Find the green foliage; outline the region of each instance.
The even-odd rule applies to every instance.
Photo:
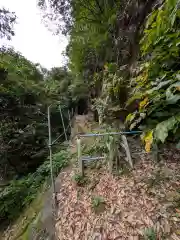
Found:
[[[86,155],[90,155],[92,156],[97,155],[101,155],[102,153],[106,153],[107,155],[108,151],[106,144],[106,140],[103,138],[97,139],[99,138],[97,138],[92,145],[86,146],[84,150],[83,148],[83,153]]]
[[[105,0],[98,1],[94,0],[89,1],[85,0],[67,0],[65,5],[63,0],[58,1],[52,0],[48,0],[49,4],[54,12],[54,16],[50,18],[56,20],[61,16],[64,21],[64,26],[59,21],[58,28],[64,33],[69,34],[70,38],[66,53],[69,58],[69,69],[73,75],[73,79],[68,89],[71,94],[73,101],[77,103],[80,98],[91,99],[90,103],[94,110],[98,111],[100,125],[104,122],[112,123],[116,118],[123,123],[126,117],[130,130],[139,127],[144,131],[147,152],[155,145],[170,139],[176,142],[180,138],[179,121],[180,93],[180,74],[179,63],[180,43],[179,39],[180,35],[180,19],[179,0],[153,1],[121,1],[117,0],[113,1]],[[141,48],[140,58],[141,62],[140,66],[134,72],[132,70],[138,55],[139,43]],[[45,7],[45,1],[41,0],[38,5]],[[129,92],[131,92],[131,98],[129,98]],[[143,37],[140,36],[143,31]],[[129,79],[131,75],[133,79]]]
[[[67,92],[71,79],[70,75],[66,69],[53,69],[44,75],[38,70],[37,66],[29,61],[19,53],[14,51],[13,49],[1,49],[0,54],[0,150],[0,172],[7,172],[8,178],[15,174],[25,174],[33,171],[43,162],[46,157],[48,152],[47,149],[48,133],[47,128],[47,106],[54,103],[60,102],[63,112],[66,128],[68,124],[68,117],[67,110],[72,104],[71,98]],[[60,118],[60,114],[56,107],[51,109],[52,138],[55,138],[63,132],[63,127]]]
[[[46,160],[35,172],[26,176],[19,180],[14,180],[4,189],[0,192],[0,221],[5,220],[12,220],[18,216],[20,214],[24,207],[28,206],[35,197],[44,181],[49,179],[50,177],[50,165],[49,160]],[[61,151],[53,155],[53,169],[55,176],[58,174],[61,169],[67,166],[68,162],[69,154],[65,151]]]
[[[138,111],[130,116],[127,119],[132,128],[136,127],[140,125],[143,130],[153,132],[153,136],[151,143],[163,143],[167,140],[170,139],[177,142],[180,136],[180,133],[178,129],[180,124],[180,117],[179,113],[180,107],[180,84],[179,80],[180,78],[179,57],[180,47],[179,43],[180,29],[179,19],[180,19],[179,0],[166,0],[162,6],[154,10],[147,20],[146,28],[144,32],[144,36],[141,42],[141,46],[142,54],[145,60],[142,64],[141,70],[137,76],[135,90],[133,93],[132,98],[134,98],[134,93],[141,94],[141,100]]]
[[[84,186],[88,181],[87,177],[83,176],[79,174],[75,174],[72,178],[73,181],[79,186]]]
[[[69,117],[66,111],[73,107],[71,95],[68,89],[72,79],[70,74],[67,68],[54,68],[49,71],[38,64],[34,64],[28,60],[18,52],[13,49],[8,49],[2,46],[0,49],[0,176],[1,180],[11,180],[7,187],[0,189],[0,222],[7,220],[14,220],[21,212],[35,197],[43,182],[49,179],[50,173],[50,169],[49,160],[44,161],[47,157],[48,152],[47,145],[48,141],[47,120],[47,107],[51,104],[57,103],[61,104],[63,115],[65,122],[65,128],[69,123]],[[14,34],[13,28],[16,18],[15,14],[1,7],[0,12],[0,38],[7,38],[9,41]],[[51,123],[53,140],[63,132],[62,124],[60,121],[60,115],[55,108],[51,107]],[[53,171],[56,176],[61,169],[67,165],[68,161],[68,152],[62,151],[53,155]],[[64,140],[63,136],[60,141]]]
[[[173,116],[164,121],[157,124],[154,135],[155,137],[155,139],[159,140],[164,143],[166,139],[168,136],[169,131],[173,130],[175,134],[177,128],[178,128],[180,121],[180,115],[178,114],[179,115]]]
[[[100,213],[104,211],[105,207],[105,201],[103,197],[99,196],[93,196],[91,200],[91,204],[93,209],[96,213]]]
[[[72,100],[76,105],[80,99],[87,99],[89,94],[88,87],[82,80],[76,79],[75,79],[69,87],[68,89],[72,97]]]
[[[95,111],[96,109],[103,121],[107,113],[114,118],[118,118],[122,115],[123,122],[127,114],[124,110],[125,103],[129,89],[127,79],[130,74],[130,68],[136,57],[138,52],[138,42],[141,29],[144,25],[144,20],[150,11],[152,6],[155,1],[138,1],[102,0],[67,0],[65,3],[64,0],[47,0],[53,14],[45,14],[44,20],[54,21],[57,28],[57,32],[61,32],[70,36],[70,40],[66,52],[69,59],[69,68],[73,75],[73,79],[71,87],[72,94],[75,100],[79,98],[92,99]],[[45,11],[47,2],[43,0],[39,0],[38,5]],[[118,69],[121,70],[119,74]]]
[[[103,198],[99,196],[94,196],[92,199],[92,205],[94,208],[99,206],[100,204],[105,202]]]
[[[144,235],[145,239],[148,240],[156,240],[157,239],[155,230],[153,228],[149,228],[145,230]]]
[[[105,122],[107,123],[107,117],[109,121],[113,121],[115,119],[120,119],[121,122],[123,122],[125,117],[127,114],[125,109],[125,103],[127,99],[128,89],[124,80],[121,76],[122,72],[120,71],[116,71],[117,65],[107,64],[105,69],[108,69],[103,72],[103,78],[101,79],[102,83],[101,93],[100,97],[95,99],[94,104],[95,109],[97,109],[100,121],[100,125],[101,124]],[[114,66],[115,70],[111,71]],[[95,80],[96,82],[97,75],[95,76]],[[112,72],[115,71],[116,73]]]

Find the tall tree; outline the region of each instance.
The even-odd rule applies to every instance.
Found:
[[[16,20],[16,16],[14,12],[10,12],[10,11],[4,8],[0,8],[0,38],[4,38],[4,37],[8,39],[9,41],[13,35],[14,37],[14,33],[13,26]]]
[[[47,106],[53,103],[61,102],[65,119],[66,119],[66,126],[68,123],[68,118],[66,109],[68,109],[70,102],[70,98],[68,90],[69,78],[70,78],[65,70],[61,69],[57,75],[57,69],[47,74],[45,82],[44,77],[38,69],[36,64],[34,64],[17,52],[12,49],[3,49],[0,53],[0,136],[0,170],[6,166],[8,170],[13,169],[18,172],[25,173],[35,169],[44,159],[47,154],[47,140],[48,136],[47,125]],[[63,128],[60,119],[60,115],[57,109],[52,109],[52,121],[53,139],[63,132]]]

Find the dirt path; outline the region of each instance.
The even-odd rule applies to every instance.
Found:
[[[60,240],[95,240],[146,239],[152,240],[159,239],[172,239],[176,240],[180,239],[180,162],[176,161],[165,161],[160,165],[155,165],[148,155],[141,155],[133,170],[127,174],[122,173],[118,176],[113,176],[107,172],[106,165],[102,165],[99,169],[87,169],[86,174],[87,180],[85,186],[79,186],[72,180],[74,175],[79,171],[75,166],[68,172],[61,173],[61,187],[58,194],[58,219],[56,225],[56,230]],[[86,116],[77,117],[76,124],[79,124],[84,133]],[[101,211],[96,210],[102,205]]]

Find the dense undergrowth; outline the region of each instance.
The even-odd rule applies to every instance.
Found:
[[[50,163],[48,159],[35,171],[35,172],[26,176],[19,180],[15,180],[11,181],[9,185],[0,191],[0,222],[4,221],[5,220],[9,220],[11,221],[18,217],[22,212],[24,208],[28,207],[31,202],[36,198],[37,194],[41,187],[44,182],[47,181],[49,182],[50,178]],[[61,151],[53,155],[53,167],[54,177],[57,176],[61,169],[67,166],[68,164],[69,158],[69,154],[66,150],[61,150]]]
[[[68,138],[70,135],[70,122],[77,104],[81,97],[78,93],[79,87],[72,85],[72,76],[69,70],[66,66],[52,68],[48,70],[38,63],[34,63],[27,59],[19,52],[12,48],[0,46],[0,223],[6,220],[15,220],[26,206],[27,207],[36,196],[41,185],[46,181],[50,174],[48,156],[48,122],[47,109],[51,104],[51,114],[50,118],[51,122],[52,140],[58,139],[58,144],[65,140],[64,132],[59,105],[61,106],[62,114]],[[15,34],[13,27],[16,21],[16,15],[8,10],[0,7],[0,40],[5,37],[9,41]],[[67,164],[67,153],[62,151],[54,156],[54,170],[56,174]],[[52,149],[54,153],[59,150],[57,144],[53,144]]]
[[[55,104],[51,109],[51,117],[52,137],[54,139],[64,132],[59,111],[56,105],[59,101],[61,105],[66,129],[69,121],[68,110],[70,107],[70,96],[64,95],[63,94],[70,84],[70,77],[66,69],[61,68],[53,69],[43,74],[39,66],[33,63],[28,60],[19,53],[11,49],[1,49],[0,51],[0,150],[1,148],[0,155],[1,159],[0,164],[0,175],[2,179],[7,180],[12,179],[15,177],[20,177],[36,170],[39,165],[42,164],[48,153],[48,149],[47,108],[50,104]],[[61,141],[65,140],[63,135],[60,140]],[[68,130],[68,136],[70,133],[68,128]]]
[[[49,161],[47,160],[48,154],[48,146],[47,107],[51,104],[55,104],[51,108],[51,118],[52,140],[56,139],[59,135],[63,135],[58,139],[60,143],[65,140],[63,133],[64,133],[59,110],[56,106],[57,102],[61,107],[66,129],[69,124],[69,120],[68,109],[73,108],[72,104],[71,95],[67,96],[64,92],[70,85],[71,78],[66,68],[55,68],[48,71],[37,64],[31,62],[13,49],[1,48],[0,51],[0,188],[0,222],[8,220],[14,220],[31,201],[35,198],[40,187],[49,175]],[[55,160],[54,165],[56,175],[65,164],[66,154],[62,152],[54,156]],[[52,146],[53,151],[58,151],[57,145]],[[71,128],[67,128],[67,136],[69,137]]]
[[[179,112],[180,108],[180,74],[179,62],[180,44],[179,40],[180,32],[180,23],[179,25],[180,16],[179,1],[172,1],[166,0],[162,7],[153,11],[147,21],[143,37],[141,41],[141,46],[142,58],[145,59],[141,61],[138,74],[134,80],[135,86],[132,95],[132,99],[129,100],[129,104],[134,99],[140,99],[140,103],[137,112],[129,115],[127,119],[131,123],[130,128],[132,129],[137,125],[141,125],[141,127],[144,131],[144,135],[143,137],[146,144],[146,150],[150,151],[152,144],[156,144],[163,143],[167,140],[171,140],[177,144],[177,148],[179,148],[180,130],[179,132],[180,116]]]

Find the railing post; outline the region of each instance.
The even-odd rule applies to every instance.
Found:
[[[49,143],[48,145],[49,149],[50,165],[51,178],[53,190],[53,193],[56,194],[55,186],[55,182],[53,174],[53,164],[52,160],[53,162],[52,157],[52,141],[51,132],[51,128],[50,113],[50,105],[48,108],[48,125],[49,139]]]
[[[113,144],[112,143],[113,139],[111,135],[109,138],[109,142],[105,143],[107,144],[108,152],[109,150],[108,158],[109,172],[112,173],[113,171]]]
[[[59,107],[61,118],[64,131],[64,133],[66,141],[68,141],[68,140],[65,127],[64,122],[64,121],[63,117],[62,112],[60,104]]]
[[[122,146],[124,147],[126,153],[127,159],[129,163],[131,168],[133,168],[133,164],[130,151],[127,139],[125,135],[121,135],[122,142],[123,142]]]
[[[81,154],[81,139],[78,135],[77,140],[77,146],[78,160],[79,167],[81,175],[84,176],[84,166]]]
[[[69,108],[68,110],[68,114],[69,120],[70,128],[72,128],[71,123],[71,118]]]

